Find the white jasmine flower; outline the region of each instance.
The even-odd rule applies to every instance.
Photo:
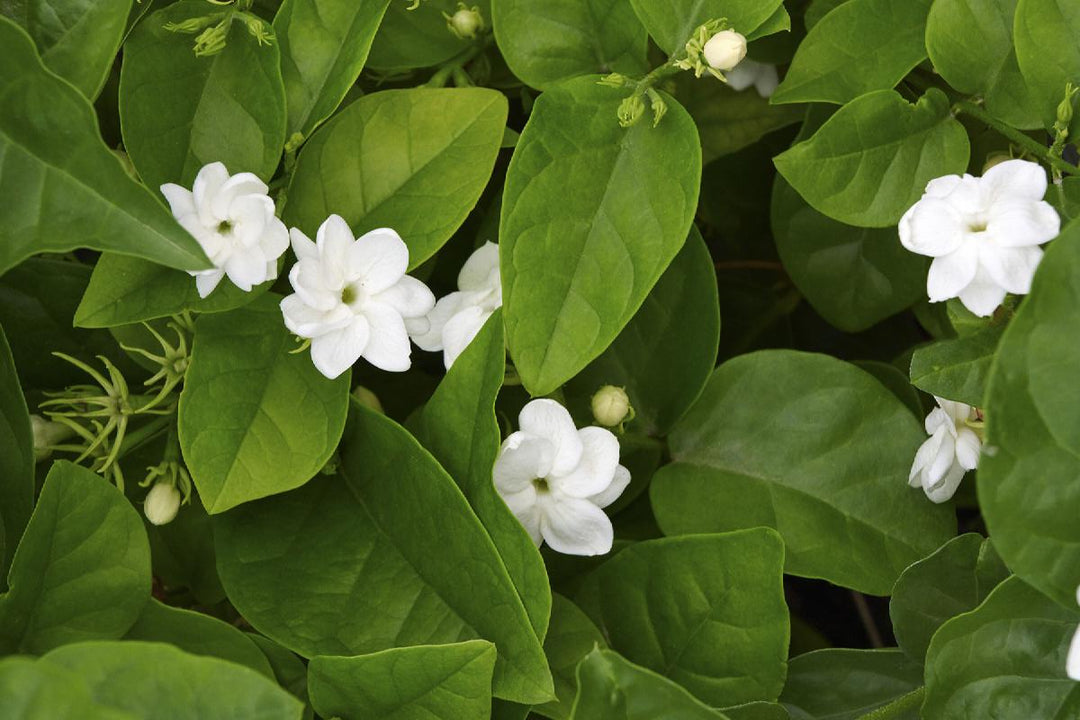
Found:
[[[172,484],[167,482],[157,482],[149,491],[144,502],[144,513],[148,521],[152,524],[158,526],[171,522],[177,515],[182,499],[180,491]]]
[[[1038,164],[1021,160],[1010,160],[991,167],[981,178],[954,175],[937,178],[929,183],[922,198],[908,210],[899,223],[900,240],[906,249],[933,258],[926,286],[931,303],[957,297],[974,314],[987,317],[1001,304],[1007,293],[1026,294],[1043,253],[1039,246],[1056,237],[1060,229],[1060,219],[1056,211],[1042,199],[1047,188],[1046,173]]]
[[[191,191],[172,183],[163,184],[160,188],[178,221],[198,242],[215,267],[209,270],[192,271],[200,297],[206,298],[226,275],[238,287],[246,292],[254,286],[277,277],[277,261],[289,245],[288,231],[282,221],[276,217],[273,200],[267,195],[268,187],[253,173],[240,173],[230,177],[223,163],[215,162],[203,167],[196,177]]]
[[[709,66],[718,71],[728,71],[733,69],[745,58],[747,50],[747,41],[743,35],[733,30],[724,30],[714,34],[704,45],[703,50],[704,57]]]
[[[455,360],[474,339],[493,312],[502,305],[502,293],[499,269],[499,245],[487,242],[470,256],[463,266],[458,277],[459,290],[440,299],[426,318],[409,321],[408,327],[414,342],[425,351],[443,351],[445,368],[449,369]]]
[[[1069,647],[1067,658],[1066,669],[1068,677],[1075,681],[1080,681],[1080,627],[1078,627],[1074,634]],[[1078,587],[1077,594],[1077,601],[1080,605],[1080,587]]]
[[[978,464],[981,445],[980,436],[967,422],[979,420],[976,410],[968,405],[935,397],[939,407],[934,409],[925,419],[925,428],[930,437],[919,448],[909,474],[909,484],[913,487],[922,487],[928,498],[936,503],[945,502],[953,496],[966,471],[975,469]]]
[[[330,379],[336,378],[362,357],[378,368],[390,371],[403,371],[409,369],[411,349],[404,319],[422,317],[434,307],[434,296],[423,283],[405,274],[408,266],[408,248],[396,232],[386,228],[376,229],[356,239],[347,223],[340,216],[332,215],[319,227],[315,243],[295,227],[291,231],[292,245],[298,261],[291,269],[289,278],[295,292],[280,301],[285,324],[296,335],[311,340],[311,357],[316,368]]]
[[[778,73],[775,65],[757,62],[748,58],[724,74],[728,84],[733,90],[740,92],[753,86],[761,98],[770,98],[779,83]]]
[[[568,411],[554,400],[540,399],[529,402],[519,414],[519,431],[512,433],[503,443],[493,471],[496,489],[538,546],[545,540],[554,551],[577,555],[596,555],[609,552],[613,542],[613,528],[610,520],[602,509],[616,500],[630,482],[630,474],[619,462],[619,442],[610,431],[597,427],[577,429]]]

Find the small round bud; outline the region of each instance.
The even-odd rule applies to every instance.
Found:
[[[62,423],[50,421],[36,414],[30,416],[35,458],[35,462],[40,462],[50,457],[52,453],[52,447],[67,438],[74,434],[72,430]]]
[[[721,71],[731,70],[745,58],[747,50],[747,42],[744,36],[734,30],[723,30],[713,35],[704,45],[703,52],[706,61],[713,69]]]
[[[358,386],[352,390],[352,397],[361,405],[385,415],[384,410],[378,397],[374,392],[363,386]]]
[[[158,526],[171,522],[176,516],[182,500],[180,491],[172,484],[165,482],[159,482],[154,485],[148,493],[144,502],[144,513],[148,521],[152,524]]]
[[[623,388],[610,385],[605,385],[593,395],[591,402],[591,408],[595,419],[601,426],[612,427],[620,425],[627,417],[631,410],[629,397]]]
[[[464,39],[471,39],[476,37],[477,33],[484,28],[484,23],[477,7],[470,8],[466,7],[462,4],[459,4],[459,9],[449,18],[448,23],[451,32],[458,37]]]

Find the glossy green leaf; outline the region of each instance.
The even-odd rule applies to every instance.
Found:
[[[314,717],[314,712],[309,703],[308,693],[307,666],[296,654],[272,640],[256,633],[247,633],[249,637],[265,656],[271,667],[275,677],[280,685],[306,704],[304,718],[310,720]]]
[[[225,599],[225,592],[217,573],[211,520],[201,503],[197,493],[193,493],[189,504],[184,506],[173,521],[165,525],[155,526],[147,522],[146,527],[150,543],[154,573],[165,586],[172,588],[187,588],[199,603],[208,606],[216,605]]]
[[[637,543],[618,553],[587,577],[576,599],[598,626],[612,648],[632,661],[670,678],[710,705],[725,706],[757,700],[776,700],[784,683],[789,632],[788,615],[782,588],[784,545],[774,532],[763,527],[734,533],[661,539]]]
[[[531,0],[494,0],[492,7],[492,21],[496,38],[507,63],[515,75],[531,86],[544,89],[559,81],[586,74],[617,72],[632,76],[644,75],[649,69],[646,56],[648,36],[628,0],[550,0],[542,3]]]
[[[994,588],[1008,576],[1009,572],[989,541],[976,533],[968,533],[953,539],[931,555],[907,568],[897,581],[890,602],[890,615],[897,643],[908,656],[917,662],[922,662],[932,637],[939,627],[951,618],[974,609],[985,599]]]
[[[1071,509],[1080,506],[1080,385],[1075,381],[1080,368],[1080,345],[1065,340],[1080,334],[1080,225],[1074,223],[1050,246],[1039,267],[1031,291],[1003,335],[991,373],[986,402],[988,452],[982,455],[977,480],[979,503],[995,546],[1009,568],[1030,584],[1066,606],[1073,606],[1080,572],[1080,528]]]
[[[193,53],[193,35],[169,31],[165,25],[205,16],[211,10],[204,1],[185,0],[148,14],[135,28],[125,44],[120,83],[119,109],[125,149],[144,182],[153,189],[169,181],[189,188],[202,166],[221,161],[231,173],[252,172],[267,182],[277,167],[285,140],[285,95],[279,64],[278,43],[259,44],[241,21],[231,23],[225,48],[215,55],[198,57]]]
[[[926,415],[919,391],[911,383],[907,373],[903,372],[895,365],[889,363],[877,361],[854,361],[853,364],[873,376],[908,407],[917,418],[922,418]]]
[[[350,379],[349,372],[331,381],[314,368],[307,353],[295,353],[295,340],[282,324],[276,296],[267,296],[249,306],[226,313],[201,316],[197,323],[192,352],[178,411],[178,429],[184,459],[208,513],[215,514],[251,500],[296,488],[311,479],[325,464],[337,446],[345,424]]]
[[[850,0],[826,15],[814,26],[800,45],[785,78],[772,97],[772,103],[821,102],[844,104],[868,92],[892,88],[927,56],[924,38],[928,13],[933,0]]]
[[[33,437],[26,403],[20,385],[11,351],[2,327],[0,327],[0,532],[0,577],[6,577],[14,553],[34,506],[34,467],[35,461]],[[7,584],[0,581],[0,590]]]
[[[729,26],[752,40],[759,36],[758,30],[763,27],[775,32],[774,16],[783,0],[696,0],[690,3],[679,0],[631,0],[631,4],[649,33],[661,49],[670,54],[683,49],[697,27],[711,20],[725,18]]]
[[[786,708],[779,703],[774,703],[759,701],[721,709],[723,713],[731,720],[790,720],[790,716]]]
[[[550,627],[544,641],[544,648],[553,676],[557,700],[534,708],[534,712],[555,720],[565,720],[570,717],[572,706],[578,691],[577,668],[582,659],[596,648],[606,648],[606,642],[600,631],[582,610],[565,597],[557,594],[553,596]]]
[[[582,77],[549,90],[538,99],[508,168],[500,225],[502,282],[508,346],[524,385],[534,396],[548,393],[579,372],[617,337],[684,243],[696,206],[700,177],[700,147],[692,118],[672,99],[667,100],[669,110],[657,128],[643,121],[628,129],[621,128],[615,114],[625,92],[596,84],[596,77]]]
[[[456,37],[449,31],[444,14],[452,15],[458,9],[457,0],[426,0],[413,8],[412,3],[392,0],[372,44],[368,63],[369,67],[391,74],[396,71],[440,65],[469,48],[471,40]],[[470,3],[466,7],[478,7],[483,18],[490,25],[491,13],[490,0],[478,0]]]
[[[812,0],[804,13],[804,23],[808,31],[814,27],[827,14],[850,0]]]
[[[491,683],[496,654],[494,645],[481,639],[456,644],[395,648],[372,654],[352,657],[319,656],[311,659],[308,669],[311,698],[315,711],[324,717],[338,717],[344,720],[366,720],[371,717],[389,720],[471,720],[488,716],[491,706]]]
[[[0,717],[23,720],[136,720],[136,716],[98,704],[94,699],[89,688],[74,674],[64,669],[45,662],[37,662],[30,658],[16,656],[0,660]]]
[[[897,649],[872,650],[824,649],[798,656],[790,660],[788,678],[780,701],[788,708],[793,720],[854,720],[920,687],[922,683],[922,668]]]
[[[911,104],[894,91],[886,90],[866,94],[842,107],[810,139],[796,145],[775,159],[777,169],[809,204],[829,217],[847,224],[863,227],[894,227],[904,212],[920,198],[929,180],[945,175],[961,173],[968,167],[969,147],[966,131],[952,115],[948,99],[943,92],[932,88],[915,105]]]
[[[133,625],[149,597],[151,581],[149,549],[139,516],[122,494],[96,473],[66,462],[54,462],[8,574],[10,590],[0,598],[0,653],[41,654],[61,645],[86,640],[119,638]]]
[[[0,5],[0,13],[22,26],[34,41],[45,65],[53,72],[67,80],[91,100],[96,97],[105,81],[118,51],[132,4],[131,0],[111,0],[104,2],[93,0],[8,0]]]
[[[1080,716],[1080,685],[1068,678],[1065,671],[1068,646],[1080,620],[1080,611],[1063,608],[1024,583],[1020,578],[1012,577],[1000,584],[977,609],[949,621],[936,632],[927,654],[925,674],[927,693],[922,712],[923,720],[949,720],[960,717],[993,718],[1000,720],[1062,720]]]
[[[674,463],[663,467],[652,480],[651,497],[657,521],[666,534],[718,532],[764,525],[778,529],[786,544],[786,572],[825,580],[872,594],[887,595],[904,568],[932,552],[955,533],[955,521],[951,507],[933,504],[906,483],[913,456],[925,437],[920,421],[881,383],[856,367],[827,356],[776,349],[730,359],[714,373],[702,396],[671,432],[669,444]]]
[[[286,136],[291,140],[297,132],[305,138],[333,113],[357,79],[365,63],[376,31],[391,0],[285,0],[274,19],[275,35],[280,45],[283,81],[285,87],[287,114]]]
[[[1071,0],[1018,0],[1013,26],[1015,50],[1023,78],[1030,91],[1031,101],[1047,129],[1053,125],[1058,105],[1064,99],[1066,83],[1071,82],[1075,85],[1080,77],[1080,43],[1076,42],[1080,34],[1080,6]],[[1069,130],[1074,139],[1080,131],[1080,113],[1074,113]]]
[[[941,340],[915,349],[911,362],[910,375],[912,384],[929,394],[975,406],[982,406],[992,361],[1005,327],[1001,325],[991,325],[975,333],[951,339]]]
[[[393,227],[410,248],[410,267],[415,267],[435,253],[454,233],[477,202],[491,174],[502,139],[508,105],[503,94],[484,88],[433,89],[416,88],[380,92],[362,97],[341,111],[306,143],[298,158],[282,217],[314,238],[317,229],[330,213],[341,215],[357,235],[381,227]]]
[[[208,263],[197,243],[146,190],[130,178],[100,137],[92,107],[77,90],[48,71],[38,58],[32,41],[24,31],[4,17],[0,21],[0,174],[0,275],[30,255],[43,252],[64,252],[80,247],[121,252],[182,269],[200,269]]]

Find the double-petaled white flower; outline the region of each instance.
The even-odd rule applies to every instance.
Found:
[[[610,431],[597,427],[577,429],[568,411],[554,400],[541,399],[528,402],[519,415],[519,431],[512,433],[504,442],[494,467],[494,481],[498,492],[538,546],[544,541],[555,551],[577,555],[596,555],[609,552],[613,542],[613,528],[610,520],[602,509],[616,500],[630,482],[630,474],[619,462],[619,442]]]
[[[761,98],[770,98],[778,86],[779,80],[777,69],[775,65],[757,62],[748,58],[738,63],[735,67],[724,74],[729,86],[734,90],[740,92],[753,86]]]
[[[1027,294],[1043,252],[1038,246],[1056,237],[1060,229],[1060,219],[1056,211],[1042,199],[1047,189],[1046,173],[1038,164],[1021,160],[1010,160],[992,167],[981,178],[954,175],[937,178],[929,183],[922,198],[908,210],[899,223],[900,240],[906,249],[933,258],[926,286],[931,303],[957,297],[974,314],[987,317],[1001,304],[1007,293]]]
[[[499,268],[499,253],[497,243],[487,242],[470,256],[463,266],[458,277],[459,291],[451,293],[438,301],[432,311],[425,318],[409,321],[408,326],[414,342],[422,349],[428,351],[443,351],[445,368],[449,369],[455,360],[476,336],[492,313],[502,305],[502,292]]]
[[[1069,678],[1075,681],[1080,681],[1080,626],[1074,633],[1068,652],[1066,667],[1067,674]],[[1080,587],[1077,588],[1077,601],[1080,605]]]
[[[254,286],[276,277],[278,259],[289,246],[289,233],[282,221],[275,216],[274,201],[267,195],[269,187],[253,174],[245,172],[230,176],[223,163],[215,162],[202,167],[196,177],[191,191],[172,183],[163,184],[160,188],[177,220],[197,241],[213,265],[212,269],[192,272],[200,297],[206,298],[226,275],[240,290],[249,291]]]
[[[280,301],[286,327],[297,335],[311,340],[311,357],[316,368],[329,378],[336,378],[362,357],[378,368],[390,371],[403,371],[409,369],[411,348],[404,319],[423,317],[432,309],[436,300],[425,284],[405,274],[408,266],[408,249],[398,234],[389,228],[376,229],[356,239],[344,219],[333,214],[319,227],[315,243],[295,227],[291,231],[292,245],[298,261],[291,269],[289,278],[295,292]]]
[[[981,446],[980,435],[968,424],[979,420],[977,411],[969,405],[936,397],[939,408],[935,408],[925,419],[925,428],[930,437],[919,448],[909,474],[909,484],[913,487],[922,487],[928,498],[937,504],[952,498],[965,472],[977,468]]]

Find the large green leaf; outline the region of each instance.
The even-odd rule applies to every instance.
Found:
[[[277,167],[285,140],[285,99],[277,43],[259,44],[242,21],[231,22],[225,49],[215,55],[198,57],[193,52],[191,35],[167,30],[166,25],[205,16],[212,8],[202,1],[185,0],[151,13],[137,25],[125,43],[120,83],[119,108],[125,148],[143,180],[153,189],[168,181],[189,187],[203,165],[222,161],[230,173],[251,172],[268,181]]]
[[[3,328],[0,326],[0,532],[0,577],[5,577],[23,530],[30,518],[34,503],[34,467],[35,461],[33,437],[26,403],[22,392],[11,352]],[[0,580],[0,589],[7,586]]]
[[[577,668],[582,659],[597,647],[606,647],[606,642],[600,631],[584,612],[572,602],[561,595],[555,594],[553,598],[550,627],[544,642],[544,649],[553,674],[557,700],[534,708],[534,712],[556,720],[565,720],[570,717],[573,703],[578,691]]]
[[[955,718],[993,718],[997,720],[1066,720],[1080,716],[1080,685],[1067,677],[1065,671],[1068,646],[1080,620],[1080,613],[1075,608],[1065,609],[1027,585],[1020,578],[1012,577],[1000,584],[977,609],[948,621],[934,636],[927,655],[925,673],[927,692],[921,716],[924,720],[951,720]]]
[[[30,255],[43,252],[65,252],[82,246],[134,255],[180,269],[200,269],[208,263],[197,243],[145,189],[131,179],[101,139],[92,107],[73,87],[48,71],[38,58],[32,41],[24,31],[6,18],[0,16],[0,198],[0,275]]]
[[[491,706],[491,683],[496,654],[494,645],[481,639],[454,644],[395,648],[372,654],[352,657],[317,656],[311,659],[308,669],[310,695],[315,710],[324,717],[338,717],[344,720],[367,720],[374,717],[383,720],[471,720],[488,716]]]
[[[982,406],[994,354],[1006,326],[994,324],[972,334],[950,339],[940,340],[916,349],[911,357],[910,374],[912,384],[927,393],[974,406]]]
[[[772,97],[773,103],[824,102],[843,104],[871,91],[892,88],[913,68],[927,56],[924,38],[928,13],[933,0],[849,0],[816,23],[800,44],[788,72]]]
[[[33,515],[15,555],[8,577],[10,590],[0,598],[0,653],[40,654],[64,644],[83,640],[119,638],[133,625],[149,597],[151,582],[149,548],[140,518],[123,495],[101,477],[88,470],[66,462],[56,462],[49,472]]]
[[[826,356],[776,349],[740,356],[725,363],[714,373],[703,395],[671,432],[669,444],[674,463],[663,467],[652,480],[651,498],[658,523],[666,534],[717,532],[764,525],[778,529],[786,544],[786,572],[823,579],[872,594],[887,595],[903,569],[941,546],[956,531],[953,510],[947,505],[934,505],[906,482],[913,457],[925,436],[919,422],[899,399],[870,375],[852,365]]]
[[[854,720],[920,687],[922,683],[922,667],[896,649],[875,650],[825,649],[798,656],[790,660],[788,678],[781,699],[794,720]]]
[[[362,97],[345,108],[314,135],[301,151],[289,188],[283,218],[312,236],[330,213],[341,215],[358,235],[380,227],[393,227],[409,246],[410,267],[415,267],[435,253],[459,227],[478,200],[490,176],[502,140],[508,105],[503,94],[486,88],[433,89],[415,88],[380,92]]]
[[[649,33],[660,47],[669,54],[682,50],[698,26],[715,19],[726,19],[729,26],[750,39],[754,39],[765,31],[776,32],[776,15],[782,9],[782,0],[696,0],[692,3],[681,0],[631,0],[631,4]]]
[[[715,706],[734,705],[757,700],[775,700],[783,687],[789,634],[789,623],[782,585],[784,545],[773,530],[758,528],[733,533],[660,539],[634,544],[614,556],[587,577],[576,599],[595,622],[613,648],[630,660],[676,681],[703,701]]]
[[[995,546],[1010,569],[1032,585],[1066,606],[1073,606],[1080,572],[1080,528],[1072,509],[1080,506],[1080,385],[1075,381],[1080,370],[1080,344],[1067,340],[1080,334],[1080,224],[1074,223],[1051,245],[1037,271],[1031,292],[1001,339],[991,374],[986,403],[988,453],[983,453],[977,478],[978,500]]]
[[[349,372],[329,381],[312,364],[306,353],[293,353],[295,342],[282,323],[276,296],[267,296],[242,309],[199,317],[190,361],[178,410],[178,427],[183,457],[208,513],[217,514],[244,502],[293,489],[310,480],[326,464],[341,438],[346,418],[350,380]]]
[[[968,165],[969,147],[966,130],[951,114],[948,98],[939,90],[932,88],[915,104],[909,103],[895,91],[885,90],[866,94],[842,107],[809,139],[796,145],[775,159],[776,168],[811,206],[828,216],[847,224],[863,227],[895,226],[904,212],[920,198],[928,181],[944,175],[962,173]]]
[[[184,506],[173,521],[164,525],[156,526],[146,523],[150,544],[154,574],[158,577],[162,584],[171,589],[186,587],[201,605],[213,606],[225,599],[225,592],[217,573],[211,520],[201,503],[198,494],[194,493],[188,505]]]
[[[1064,98],[1066,83],[1071,82],[1075,85],[1080,77],[1080,14],[1080,5],[1070,0],[1018,0],[1014,22],[1014,34],[1015,50],[1023,78],[1030,92],[1031,100],[1045,127],[1050,128],[1055,120],[1057,107]],[[1069,133],[1074,139],[1080,131],[1080,113],[1074,113]]]
[[[46,67],[70,82],[91,100],[97,96],[109,73],[120,45],[132,4],[131,0],[110,0],[104,3],[97,0],[7,0],[0,4],[0,13],[22,26],[35,42]]]
[[[449,31],[444,14],[451,15],[458,9],[458,0],[425,0],[419,5],[393,0],[372,43],[368,64],[372,68],[392,74],[396,71],[440,65],[469,49],[473,41],[457,37]],[[490,24],[491,15],[490,0],[477,0],[466,7],[478,7],[481,15]]]
[[[365,63],[376,31],[391,0],[284,0],[274,20],[274,30],[281,49],[282,75],[286,94],[287,116],[286,136],[292,141],[296,133],[305,138],[335,110],[357,79]]]
[[[645,120],[628,129],[621,128],[615,114],[625,92],[596,84],[596,77],[583,77],[562,84],[541,95],[518,142],[507,175],[500,225],[502,282],[508,345],[524,385],[534,395],[547,394],[575,375],[607,347],[633,315],[685,241],[696,208],[700,178],[700,148],[693,120],[672,98],[667,100],[669,110],[657,128]]]
[[[531,0],[495,0],[492,5],[492,20],[497,41],[507,63],[515,75],[531,86],[544,89],[559,81],[585,74],[618,72],[633,76],[643,75],[648,69],[646,55],[648,36],[627,0],[548,0],[542,3]]]
[[[75,674],[46,662],[36,662],[32,658],[16,656],[0,660],[0,717],[21,720],[136,720],[136,716],[97,703],[92,696],[90,690]]]
[[[498,649],[493,693],[518,702],[546,702],[552,698],[552,686],[541,646],[493,543],[451,479],[405,430],[375,412],[358,406],[342,455],[342,468],[347,478],[321,476],[296,491],[244,505],[215,519],[215,538],[221,575],[233,605],[260,631],[302,655],[353,655],[418,644],[445,644],[478,637],[494,642]]]

